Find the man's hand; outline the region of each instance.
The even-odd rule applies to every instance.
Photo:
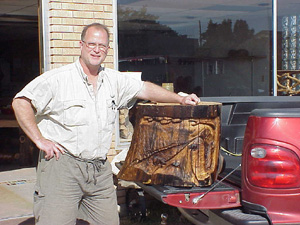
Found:
[[[195,94],[191,94],[183,97],[181,102],[179,102],[183,105],[195,105],[200,102],[200,98],[198,98]]]
[[[49,140],[44,138],[36,142],[37,147],[40,149],[40,150],[45,152],[45,159],[49,160],[50,159],[55,156],[56,158],[56,160],[58,160],[60,156],[60,152],[62,154],[64,154],[64,150],[60,145]]]

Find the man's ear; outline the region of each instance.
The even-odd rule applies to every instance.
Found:
[[[81,39],[79,42],[79,47],[82,48],[84,43],[83,42]]]

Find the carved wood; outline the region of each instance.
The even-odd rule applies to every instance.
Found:
[[[195,106],[187,106],[172,104],[138,104],[134,132],[130,148],[127,155],[125,162],[118,175],[118,178],[129,181],[141,182],[149,184],[158,184],[187,187],[194,186],[207,186],[212,184],[216,178],[219,150],[220,128],[220,117],[221,103],[202,102]]]

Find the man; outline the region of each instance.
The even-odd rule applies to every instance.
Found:
[[[106,27],[98,23],[94,23],[85,27],[82,32],[80,44],[81,52],[79,60],[72,64],[46,72],[33,80],[20,92],[15,97],[12,104],[17,120],[24,131],[40,150],[34,199],[34,212],[36,224],[63,225],[76,223],[76,218],[80,218],[92,224],[100,224],[115,225],[119,223],[115,190],[113,184],[111,167],[106,158],[111,142],[112,133],[117,109],[127,106],[133,98],[137,98],[160,102],[171,102],[185,104],[195,104],[201,100],[194,94],[184,97],[178,95],[149,82],[143,82],[129,77],[111,69],[101,67],[101,63],[105,60],[109,46],[109,33]]]

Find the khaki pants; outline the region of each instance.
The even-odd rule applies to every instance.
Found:
[[[34,213],[37,225],[74,225],[77,218],[83,219],[91,224],[108,225],[119,225],[119,217],[117,207],[116,192],[113,184],[113,180],[111,166],[108,161],[102,162],[97,162],[97,165],[87,162],[79,161],[68,155],[62,155],[57,161],[54,157],[50,160],[45,160],[41,151],[37,172],[37,180],[34,197]]]

